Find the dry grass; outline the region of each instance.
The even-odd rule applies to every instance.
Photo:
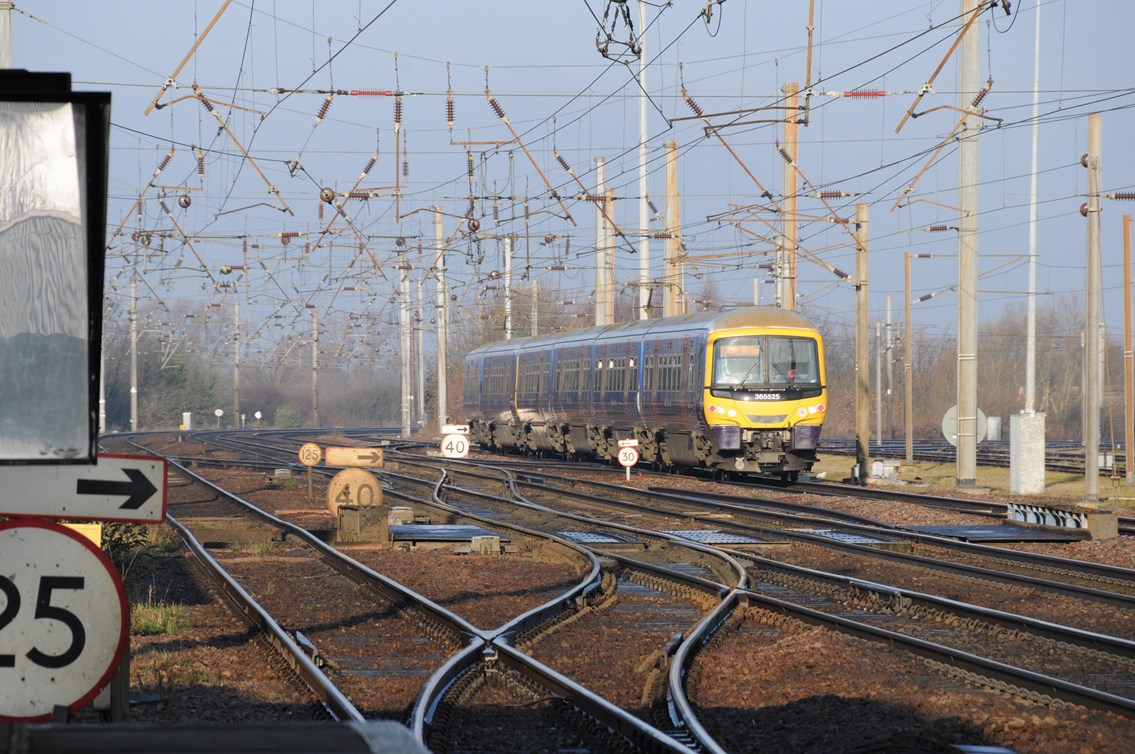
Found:
[[[946,494],[963,491],[956,486],[957,468],[955,463],[915,461],[911,466],[904,463],[899,469],[898,480],[911,485],[923,485],[930,489],[942,491]],[[1046,476],[1045,496],[1067,500],[1084,500],[1085,484],[1082,475],[1049,471]],[[1110,506],[1135,507],[1135,486],[1127,485],[1123,477],[1113,478],[1101,476],[1098,488],[1098,497]],[[998,496],[1009,495],[1010,479],[1009,468],[978,467],[977,472],[976,487]],[[855,459],[849,456],[821,455],[821,460],[813,469],[813,474],[826,472],[826,478],[836,480],[848,478]]]

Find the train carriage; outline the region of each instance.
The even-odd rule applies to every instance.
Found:
[[[749,307],[721,312],[708,312],[571,331],[553,336],[497,342],[474,350],[466,358],[465,412],[475,441],[483,446],[571,456],[586,455],[614,459],[620,439],[638,439],[643,460],[667,467],[703,467],[726,471],[776,473],[790,479],[812,466],[826,410],[826,392],[822,336],[801,314],[773,307]]]

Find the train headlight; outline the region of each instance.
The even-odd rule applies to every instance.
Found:
[[[809,412],[808,408],[803,407],[799,407],[796,412],[799,417],[803,418],[807,416]],[[814,408],[811,410],[814,412]]]
[[[737,413],[735,409],[730,408],[727,412],[727,417],[732,418],[736,417]]]

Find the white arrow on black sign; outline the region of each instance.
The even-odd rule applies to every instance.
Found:
[[[0,466],[0,486],[5,492],[0,502],[0,515],[132,522],[137,523],[161,523],[165,519],[167,465],[165,459],[149,456],[115,455],[99,455],[96,465]]]

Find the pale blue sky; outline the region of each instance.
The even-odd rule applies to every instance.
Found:
[[[232,2],[150,115],[145,109],[223,3],[27,1],[13,15],[13,58],[16,68],[71,71],[76,87],[113,93],[109,234],[122,225],[108,261],[111,295],[121,295],[129,275],[140,269],[145,300],[175,308],[184,301],[239,302],[255,329],[275,313],[280,329],[260,328],[260,338],[281,338],[306,321],[301,302],[312,302],[331,321],[354,314],[389,322],[399,235],[418,265],[417,236],[433,240],[432,205],[444,208],[446,236],[469,207],[466,142],[474,142],[474,195],[502,197],[476,202],[483,233],[520,233],[517,267],[529,266],[540,286],[583,301],[593,288],[594,206],[571,197],[584,193],[554,155],[562,157],[591,192],[595,157],[605,156],[619,224],[635,239],[638,222],[636,63],[610,62],[595,50],[601,0],[383,3]],[[799,129],[800,172],[816,188],[860,193],[831,203],[838,215],[854,216],[856,201],[870,204],[870,286],[873,318],[882,318],[889,292],[897,321],[902,315],[904,251],[942,255],[914,263],[914,297],[941,290],[956,283],[956,236],[922,229],[955,222],[957,172],[954,144],[918,179],[912,204],[891,208],[956,122],[955,59],[948,61],[918,110],[947,106],[896,127],[953,42],[961,0],[886,3],[816,0],[810,125]],[[775,195],[782,185],[777,124],[736,125],[721,132],[737,158],[704,131],[681,96],[682,85],[707,114],[772,104],[785,80],[805,81],[808,3],[727,2],[705,19],[703,1],[650,5],[647,35],[651,199],[664,212],[664,141],[679,142],[683,232],[693,267],[726,300],[749,300],[771,244],[710,218],[736,207],[763,202],[750,173]],[[1103,191],[1135,191],[1135,79],[1125,61],[1135,4],[1120,0],[1088,4],[1051,0],[1043,3],[1039,167],[1039,289],[1046,294],[1082,295],[1087,226],[1077,210],[1084,200],[1087,115],[1103,111]],[[981,139],[980,317],[994,316],[1026,290],[1035,2],[1021,0],[1007,17],[999,7],[980,18],[981,80],[994,79],[983,105],[995,121]],[[460,316],[469,316],[492,272],[502,270],[500,242],[456,237],[451,244],[450,275]],[[1121,216],[1135,204],[1104,200],[1103,224],[1104,317],[1113,333],[1122,328]],[[854,292],[821,266],[801,260],[798,287],[803,307],[848,322],[854,317]],[[829,265],[854,273],[852,238],[842,227],[816,220],[800,227],[801,246]],[[351,224],[339,220],[309,256],[302,245],[331,224],[331,210],[319,219],[319,187],[345,192],[358,185],[379,195],[344,205]],[[272,93],[272,89],[405,91],[398,143],[391,97],[337,95],[317,127],[324,93]],[[913,320],[953,331],[956,299],[948,292],[915,306]],[[491,145],[512,138],[485,98],[487,85],[528,149]],[[638,257],[620,252],[619,284],[638,282]],[[218,272],[245,260],[244,236],[252,249],[246,279]],[[194,81],[224,120],[230,133],[191,95]],[[151,189],[145,186],[172,144],[176,153]],[[881,99],[832,96],[861,88],[888,92]],[[800,212],[826,215],[820,201],[802,198]],[[649,244],[654,270],[660,269],[662,241]],[[453,89],[454,130],[446,122],[446,94]],[[380,156],[364,181],[358,178],[377,147]],[[203,147],[204,178],[191,147]],[[687,277],[687,290],[695,298],[702,283]],[[772,301],[773,286],[761,285],[763,302]],[[769,228],[751,221],[745,226],[758,235]],[[550,199],[544,177],[564,200]],[[285,246],[281,233],[302,234]],[[613,36],[628,38],[621,21]]]

